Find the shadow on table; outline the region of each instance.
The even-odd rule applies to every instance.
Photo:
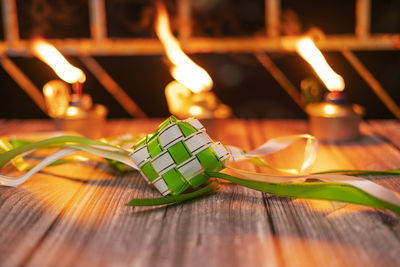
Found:
[[[378,134],[363,134],[358,138],[353,140],[343,141],[327,141],[329,142],[324,141],[320,141],[320,143],[329,146],[345,147],[350,146],[348,147],[355,146],[375,146],[385,144],[391,144],[392,142],[383,136],[382,136]]]

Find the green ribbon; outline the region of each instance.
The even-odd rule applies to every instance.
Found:
[[[25,143],[22,144],[22,142],[14,142],[11,140],[6,139],[4,138],[0,138],[0,152],[3,152],[11,150],[16,147],[24,145]],[[13,158],[11,162],[15,166],[17,170],[22,171],[26,171],[32,168],[32,165],[26,162],[22,157],[18,156],[14,158]]]
[[[390,210],[400,215],[400,207],[377,198],[357,188],[345,183],[317,182],[291,183],[273,183],[241,178],[218,172],[213,172],[208,175],[215,177],[259,191],[284,197],[308,199],[326,200],[350,203],[363,205],[371,207]]]
[[[118,147],[112,145],[82,137],[74,136],[61,136],[57,137],[51,138],[35,142],[26,144],[7,151],[0,154],[0,169],[11,160],[18,156],[27,152],[41,148],[45,148],[57,146],[75,146],[79,144],[86,145],[96,145],[100,147],[104,147],[112,149],[119,152],[115,152],[109,151],[110,155],[114,154],[117,156],[127,157],[128,152]],[[77,147],[80,149],[85,150],[84,147]],[[86,148],[89,149],[93,148]]]
[[[203,188],[190,193],[187,193],[179,195],[172,195],[159,198],[136,199],[131,200],[131,201],[125,204],[128,206],[152,206],[159,205],[172,204],[181,202],[200,197],[201,196],[205,195],[214,191],[217,190],[220,184],[218,180],[214,180]]]

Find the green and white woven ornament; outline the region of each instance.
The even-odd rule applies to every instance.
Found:
[[[224,163],[230,156],[228,150],[219,142],[215,142],[208,136],[204,127],[196,118],[192,118],[182,121],[178,120],[172,116],[162,123],[156,132],[148,136],[134,146],[134,150],[130,156],[139,168],[141,173],[148,183],[154,185],[157,190],[163,195],[177,195],[183,192],[190,187],[196,188],[205,183],[210,177],[206,172],[216,172],[224,169]]]

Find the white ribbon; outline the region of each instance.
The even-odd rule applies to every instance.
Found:
[[[233,146],[227,146],[227,147],[231,154],[231,157],[228,162],[241,161],[257,157],[264,156],[277,152],[286,148],[292,144],[302,139],[307,139],[306,144],[304,152],[304,158],[300,170],[292,169],[272,168],[285,173],[294,174],[306,174],[310,173],[313,167],[316,158],[318,147],[318,140],[314,137],[310,135],[306,134],[300,135],[294,135],[282,137],[274,138],[269,140],[257,148],[247,153],[241,149]]]
[[[69,145],[68,148],[63,149],[56,152],[52,154],[44,159],[30,170],[23,175],[18,177],[13,177],[2,175],[0,175],[0,185],[11,186],[15,187],[23,183],[30,178],[30,177],[59,159],[77,151],[82,150],[106,158],[116,160],[125,164],[137,170],[140,170],[133,161],[128,156],[121,153],[115,153],[121,150],[118,148],[113,149],[112,147],[100,146],[92,145],[94,146],[80,145]],[[24,155],[28,154],[33,151],[25,152]]]
[[[47,157],[34,167],[23,175],[18,177],[12,177],[1,175],[0,176],[0,185],[11,186],[15,187],[23,183],[30,178],[30,177],[49,165],[55,161],[66,156],[67,155],[75,152],[79,149],[70,148],[66,148],[68,149],[63,149],[58,151]]]

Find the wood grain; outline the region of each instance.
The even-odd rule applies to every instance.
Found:
[[[370,121],[369,124],[372,128],[375,133],[381,138],[395,146],[398,150],[400,147],[400,126],[399,121],[393,120],[389,120],[385,121]]]
[[[162,207],[132,208],[123,205],[132,198],[159,197],[157,193],[148,187],[137,172],[118,173],[103,163],[89,162],[49,168],[16,189],[0,188],[0,266],[203,266],[400,266],[400,218],[390,212],[352,205],[341,206],[337,203],[283,198],[261,193],[225,182],[217,193],[182,204]],[[315,170],[347,168],[387,169],[400,167],[400,153],[396,140],[400,140],[399,122],[372,122],[362,124],[363,136],[361,140],[339,145],[321,144]],[[267,121],[221,120],[204,122],[210,136],[225,143],[250,149],[273,137],[307,132],[306,124],[302,121]],[[162,120],[115,120],[108,123],[104,136],[129,133],[151,132]],[[53,130],[52,125],[47,121],[0,121],[0,129],[4,129],[3,124],[7,125],[4,134]],[[301,143],[267,158],[271,163],[281,167],[291,165],[302,156]],[[382,177],[375,181],[400,193],[400,184],[397,177]],[[240,164],[241,169],[264,171],[248,164]]]
[[[269,203],[271,216],[276,233],[280,238],[281,253],[286,265],[306,266],[322,264],[333,266],[370,266],[387,265],[394,266],[400,264],[396,254],[400,252],[400,244],[398,238],[400,222],[398,216],[354,205],[338,208],[338,204],[325,201],[286,199],[273,196],[265,195],[265,200]],[[369,131],[367,125],[363,125],[363,139],[336,146],[323,144],[319,145],[319,156],[315,169],[324,170],[329,165],[329,169],[344,168],[355,169],[394,168],[394,162],[400,163],[400,154],[388,144],[377,139],[375,135]],[[254,133],[264,133],[254,138],[257,146],[267,139],[278,136],[302,133],[306,131],[305,124],[300,122],[288,121],[284,122],[264,122],[261,130],[254,129]],[[294,155],[289,158],[287,154],[283,157],[273,159],[284,165],[290,164]],[[391,188],[399,191],[400,187],[398,183],[393,183]],[[388,186],[390,178],[385,182],[379,181],[377,182]],[[378,161],[378,165],[371,167],[371,162]],[[255,126],[260,126],[257,122]]]

